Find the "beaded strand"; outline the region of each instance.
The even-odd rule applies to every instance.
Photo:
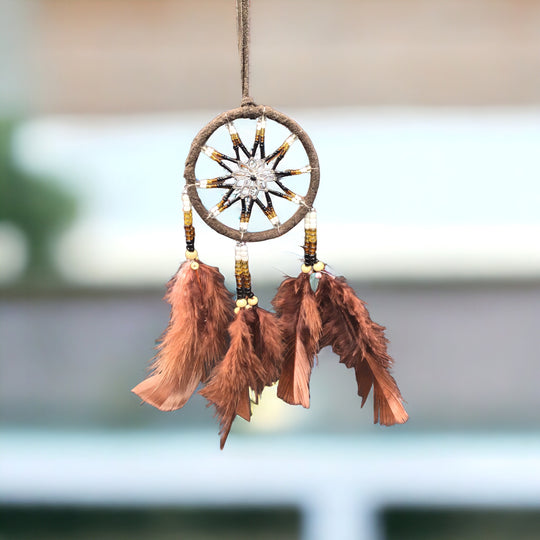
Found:
[[[251,277],[249,269],[249,261],[247,244],[243,242],[237,242],[235,249],[235,270],[236,292],[237,296],[235,312],[236,314],[241,308],[245,308],[249,309],[258,304],[258,299],[251,290]]]
[[[184,227],[186,242],[186,249],[185,253],[186,259],[191,260],[191,268],[196,271],[199,267],[199,263],[195,260],[198,258],[198,253],[194,246],[195,238],[195,230],[193,224],[193,218],[191,202],[187,193],[187,189],[184,189],[182,196],[182,201],[184,221]]]
[[[302,266],[302,272],[309,273],[313,271],[318,272],[324,269],[324,263],[318,261],[316,253],[317,247],[317,216],[315,208],[312,208],[306,215],[304,219],[304,225],[305,237],[303,249],[304,249],[304,263]]]

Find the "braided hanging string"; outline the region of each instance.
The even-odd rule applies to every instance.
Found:
[[[249,14],[250,0],[236,0],[237,18],[237,30],[238,44],[241,66],[242,99],[241,106],[255,105],[255,103],[250,95],[249,86],[249,63],[250,41],[250,23]]]

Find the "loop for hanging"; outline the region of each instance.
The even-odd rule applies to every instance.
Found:
[[[241,106],[252,106],[256,104],[250,96],[249,89],[249,60],[250,32],[249,9],[250,0],[236,0],[237,18],[237,28],[238,44],[241,68],[242,99]]]

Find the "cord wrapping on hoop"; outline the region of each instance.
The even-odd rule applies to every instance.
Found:
[[[257,242],[267,240],[281,236],[290,230],[301,221],[312,206],[318,189],[320,174],[318,158],[314,145],[308,135],[296,121],[268,106],[259,105],[242,107],[227,111],[219,115],[200,130],[193,141],[185,163],[184,176],[189,192],[191,203],[196,211],[204,222],[219,233],[237,241],[248,242]],[[287,128],[291,134],[295,136],[303,147],[309,162],[307,166],[300,169],[283,171],[288,175],[293,175],[303,173],[309,173],[309,186],[305,195],[292,216],[277,227],[261,231],[253,231],[239,230],[226,225],[214,217],[209,217],[210,212],[203,203],[198,193],[198,188],[202,187],[195,174],[196,164],[201,153],[208,155],[203,149],[214,132],[222,126],[228,126],[238,118],[256,120],[262,116]],[[272,162],[277,158],[277,154],[273,157],[270,153],[265,159]],[[290,140],[284,142],[281,149],[282,154],[285,149],[285,142],[290,146]],[[282,176],[278,176],[278,182],[282,182]],[[289,200],[294,199],[292,191]]]

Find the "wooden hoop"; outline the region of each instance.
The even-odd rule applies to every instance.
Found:
[[[312,206],[319,186],[320,175],[318,157],[312,142],[306,132],[291,118],[267,106],[260,106],[248,104],[221,114],[215,118],[200,131],[193,141],[186,161],[184,175],[191,203],[203,221],[218,233],[238,241],[253,242],[268,240],[281,236],[289,231],[301,221]],[[309,188],[304,199],[305,205],[300,205],[297,211],[277,229],[272,229],[256,232],[241,232],[222,223],[217,219],[209,217],[209,211],[202,202],[197,191],[195,172],[196,163],[201,153],[201,149],[216,130],[229,122],[240,118],[255,119],[264,114],[268,118],[284,126],[300,140],[308,157],[311,169]]]

